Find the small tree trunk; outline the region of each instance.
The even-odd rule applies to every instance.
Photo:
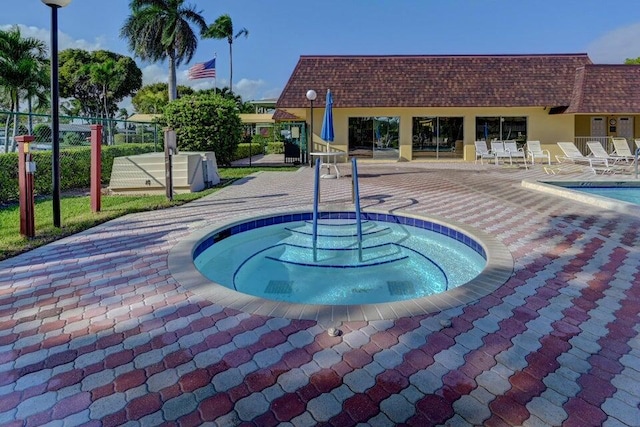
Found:
[[[171,52],[169,56],[169,70],[168,93],[168,98],[169,102],[177,99],[177,88],[176,71],[175,56],[175,52]]]

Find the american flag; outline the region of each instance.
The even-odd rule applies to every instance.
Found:
[[[191,79],[216,78],[216,72],[215,65],[216,57],[211,60],[203,63],[199,63],[193,66],[189,69],[188,74],[189,79]]]

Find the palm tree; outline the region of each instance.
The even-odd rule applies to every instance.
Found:
[[[139,59],[155,62],[169,60],[169,72],[168,95],[170,101],[177,99],[176,67],[183,62],[190,62],[197,48],[198,39],[191,26],[192,23],[199,29],[199,33],[203,33],[206,29],[206,23],[200,12],[196,11],[193,6],[184,6],[184,0],[130,0],[130,6],[132,13],[126,20],[120,31],[120,36],[128,40],[129,47]]]
[[[13,136],[17,136],[18,128],[18,113],[20,109],[20,103],[21,95],[25,94],[29,97],[35,95],[39,89],[46,88],[46,84],[43,80],[43,74],[48,64],[45,43],[32,37],[23,38],[19,27],[15,26],[7,31],[0,30],[0,86],[7,92],[10,105],[10,111],[15,113],[13,125]],[[5,152],[9,151],[9,129],[11,114],[8,114],[5,126]],[[11,151],[15,151],[15,144],[12,144]]]
[[[217,18],[214,23],[210,25],[202,35],[203,38],[226,39],[229,45],[230,71],[229,86],[232,92],[233,90],[232,80],[233,76],[233,71],[232,48],[233,40],[238,38],[243,35],[248,38],[249,33],[247,29],[243,28],[234,34],[233,24],[230,16],[226,14]]]

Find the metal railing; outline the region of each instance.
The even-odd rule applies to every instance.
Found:
[[[590,151],[587,146],[587,142],[592,141],[599,141],[608,153],[612,151],[612,144],[611,137],[607,136],[574,136],[574,142],[576,146],[581,152],[584,155],[589,155]]]
[[[314,180],[314,190],[313,213],[313,229],[312,233],[313,253],[313,258],[314,262],[317,262],[317,247],[318,229],[319,203],[320,181],[320,160],[321,159],[317,158],[315,163]]]
[[[352,175],[354,195],[355,212],[356,220],[356,225],[358,246],[359,262],[363,262],[362,249],[362,227],[361,212],[360,203],[359,184],[357,168],[357,162],[355,156],[352,160]]]

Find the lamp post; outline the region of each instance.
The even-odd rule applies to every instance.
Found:
[[[313,105],[314,101],[317,97],[317,93],[313,89],[309,89],[306,94],[306,98],[310,101],[310,128],[309,137],[307,143],[307,150],[308,162],[311,167],[312,160],[310,154],[312,150],[313,144],[313,140],[312,142],[313,136],[314,123],[313,112]]]
[[[53,222],[55,227],[61,228],[60,211],[60,177],[59,132],[59,92],[58,69],[58,23],[57,14],[58,8],[67,6],[71,0],[41,0],[43,3],[51,8],[51,98],[52,146],[52,196]]]

